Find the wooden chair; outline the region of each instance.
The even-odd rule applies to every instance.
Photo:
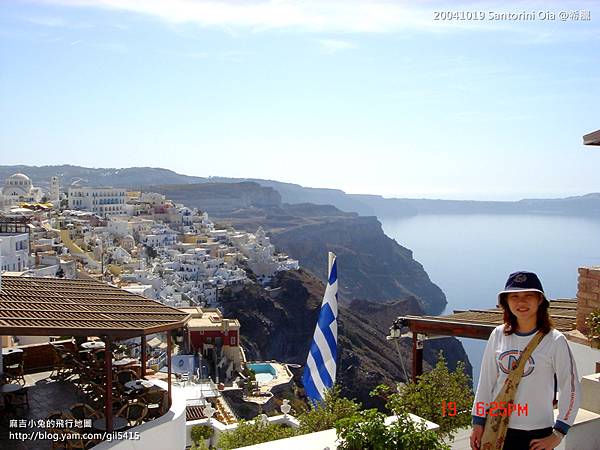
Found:
[[[124,385],[129,381],[138,380],[139,378],[135,372],[132,370],[127,369],[117,372],[117,379],[119,384]]]
[[[68,449],[68,445],[67,442],[62,440],[61,437],[65,432],[65,427],[53,426],[45,427],[45,431],[49,433],[57,434],[59,438],[58,440],[52,440],[52,450],[61,449]],[[45,419],[45,423],[48,424],[48,421],[56,421],[57,419],[64,420],[69,418],[63,412],[59,411],[52,411]]]
[[[141,397],[143,401],[146,405],[148,409],[147,417],[153,419],[159,417],[165,413],[166,397],[166,391],[159,389],[155,388],[151,388]]]
[[[81,420],[90,419],[96,419],[104,417],[104,414],[99,410],[94,409],[93,407],[88,404],[84,403],[79,403],[72,405],[69,409],[71,414],[73,418]]]
[[[3,367],[5,378],[7,382],[16,381],[24,385],[26,382],[24,376],[24,352],[14,352],[3,356]]]
[[[115,417],[121,417],[127,420],[129,426],[136,426],[141,424],[148,413],[148,409],[146,404],[139,402],[131,403],[125,405],[116,413]]]
[[[64,379],[68,378],[73,374],[76,367],[75,362],[76,358],[74,354],[69,351],[65,346],[58,344],[51,344],[54,352],[54,368],[52,376],[56,378],[64,380]]]

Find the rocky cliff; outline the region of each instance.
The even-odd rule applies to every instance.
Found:
[[[381,223],[374,217],[348,217],[322,223],[306,225],[289,230],[272,233],[272,242],[278,247],[299,260],[302,266],[306,268],[324,280],[327,272],[327,258],[326,251],[333,251],[338,257],[338,265],[340,276],[340,291],[342,298],[349,299],[387,300],[410,299],[423,302],[424,310],[430,314],[439,314],[446,305],[445,295],[438,286],[432,283],[421,264],[413,259],[412,251],[401,246],[394,240],[386,236],[381,227]]]
[[[225,315],[236,316],[241,322],[241,340],[248,358],[254,360],[275,360],[304,365],[308,354],[324,291],[324,284],[310,273],[301,270],[280,273],[274,283],[281,288],[276,298],[257,285],[252,285],[237,293],[225,291],[222,298]],[[405,379],[401,358],[410,377],[411,357],[410,340],[403,340],[400,345],[400,356],[394,345],[385,339],[389,328],[397,315],[422,313],[417,303],[408,299],[403,301],[383,302],[356,301],[346,305],[339,305],[338,324],[339,328],[337,381],[342,385],[344,395],[358,399],[367,406],[381,406],[379,400],[369,397],[369,391],[382,382],[391,386]],[[435,361],[439,347],[443,346],[449,361],[466,360],[466,356],[459,342],[453,339],[444,339],[448,344],[436,340],[435,346],[426,342],[424,367],[429,368]],[[468,369],[470,375],[471,369],[469,364]]]

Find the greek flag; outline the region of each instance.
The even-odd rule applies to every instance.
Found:
[[[323,400],[325,389],[331,389],[335,381],[337,352],[337,317],[338,313],[337,302],[337,296],[338,284],[337,279],[336,256],[329,252],[329,277],[312,343],[303,375],[303,382],[306,394],[312,403]]]

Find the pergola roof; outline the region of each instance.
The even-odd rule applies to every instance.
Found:
[[[144,335],[179,328],[186,324],[191,315],[153,300],[126,291],[95,280],[45,278],[8,276],[4,275],[1,279],[0,292],[0,335],[63,335],[129,337]]]
[[[442,316],[402,316],[408,323],[411,332],[429,335],[447,335],[483,339],[487,339],[495,327],[503,323],[503,310],[499,308],[485,310],[455,310],[453,314]],[[577,299],[558,299],[550,301],[549,313],[557,329],[563,333],[575,329]]]
[[[591,133],[587,134],[583,136],[583,141],[584,145],[596,145],[596,146],[600,145],[600,130],[598,130]]]

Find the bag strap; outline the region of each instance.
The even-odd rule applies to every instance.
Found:
[[[500,391],[495,398],[495,402],[499,403],[513,403],[521,380],[523,375],[526,363],[533,352],[546,334],[539,330],[534,337],[529,342],[521,354],[515,367],[511,369]],[[480,448],[483,450],[503,450],[503,447],[510,418],[508,415],[503,416],[498,415],[488,417],[485,425]]]

